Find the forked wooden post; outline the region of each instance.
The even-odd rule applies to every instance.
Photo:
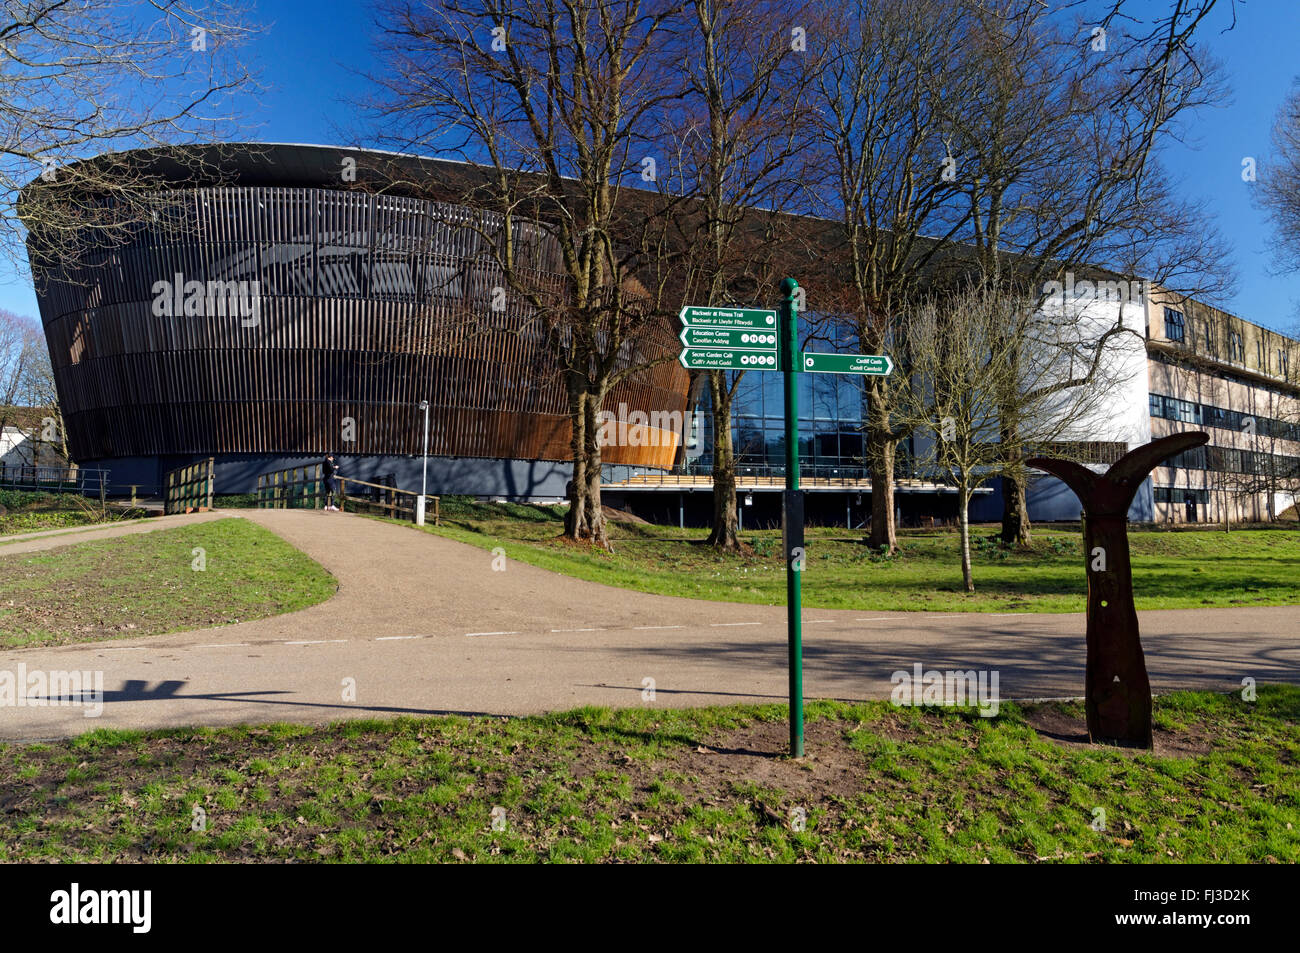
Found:
[[[1152,745],[1151,696],[1135,611],[1127,534],[1127,514],[1133,498],[1152,470],[1168,457],[1207,443],[1210,436],[1203,432],[1188,432],[1157,439],[1126,454],[1101,475],[1071,461],[1049,458],[1031,458],[1026,464],[1059,477],[1080,498],[1084,513],[1085,564],[1087,568],[1087,654],[1085,688],[1088,733],[1092,742],[1151,749]]]

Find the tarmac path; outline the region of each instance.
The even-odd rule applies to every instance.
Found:
[[[785,607],[701,601],[629,591],[571,578],[513,561],[494,572],[492,553],[405,527],[347,514],[294,510],[242,510],[155,519],[122,527],[28,535],[0,545],[0,556],[228,516],[247,518],[276,533],[331,571],[340,585],[333,599],[299,612],[244,623],[159,636],[58,647],[0,650],[0,670],[103,672],[103,713],[92,719],[89,695],[78,705],[0,707],[0,741],[62,738],[95,728],[143,728],[283,721],[318,723],[347,719],[443,713],[521,715],[592,705],[677,707],[786,700]],[[1085,652],[1083,614],[901,613],[808,609],[804,610],[805,696],[856,700],[889,698],[892,673],[921,663],[925,669],[996,670],[1001,699],[1077,696],[1083,691]],[[1246,679],[1300,683],[1300,609],[1294,606],[1140,612],[1142,636],[1153,689],[1233,689]]]

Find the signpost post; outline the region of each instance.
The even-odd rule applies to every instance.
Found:
[[[678,361],[687,369],[721,369],[782,371],[784,390],[786,480],[782,511],[783,547],[787,572],[787,604],[790,717],[790,749],[793,757],[804,756],[801,606],[801,575],[806,564],[804,540],[804,496],[799,484],[798,373],[849,373],[886,376],[893,371],[893,361],[886,355],[823,354],[799,351],[797,333],[796,280],[788,278],[782,280],[779,312],[753,309],[689,306],[680,311],[682,351]]]
[[[786,277],[781,284],[781,368],[783,372],[785,431],[786,487],[783,497],[783,541],[787,573],[788,672],[790,704],[790,749],[792,757],[802,757],[804,753],[801,608],[801,573],[805,564],[803,532],[804,528],[803,495],[799,488],[798,421],[798,376],[799,368],[795,295],[798,285],[796,280]]]

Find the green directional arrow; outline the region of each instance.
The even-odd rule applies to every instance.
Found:
[[[772,351],[777,350],[777,337],[775,329],[769,332],[747,329],[711,327],[696,327],[688,325],[682,329],[680,336],[682,343],[690,347],[737,349],[750,349]]]
[[[774,332],[776,328],[776,311],[753,309],[726,308],[703,306],[687,306],[682,309],[679,316],[683,324],[688,326],[748,329],[768,329]]]
[[[778,371],[776,351],[760,351],[718,348],[686,348],[680,354],[679,360],[684,369],[718,369],[763,370]]]
[[[800,362],[800,371],[817,373],[851,373],[882,376],[890,374],[893,369],[892,359],[887,355],[863,355],[802,352]]]

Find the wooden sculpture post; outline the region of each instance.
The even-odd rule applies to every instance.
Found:
[[[1075,492],[1082,504],[1085,519],[1084,536],[1088,584],[1087,605],[1086,715],[1091,742],[1152,748],[1151,697],[1134,603],[1127,533],[1127,513],[1134,496],[1152,470],[1166,458],[1208,442],[1208,433],[1188,432],[1157,439],[1126,454],[1102,475],[1070,461],[1048,458],[1031,458],[1027,464],[1055,475]]]

